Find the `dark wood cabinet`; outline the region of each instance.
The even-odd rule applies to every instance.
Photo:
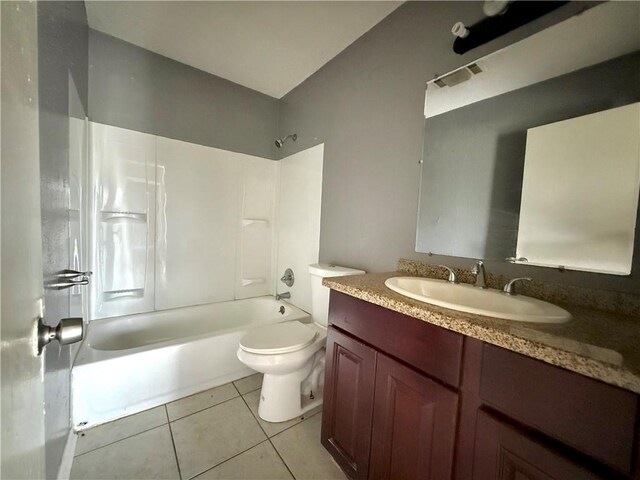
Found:
[[[504,349],[482,342],[334,291],[331,294],[326,362],[322,442],[349,477],[354,479],[527,480],[640,479],[640,396],[633,393]]]
[[[638,398],[635,394],[504,349],[485,344],[483,350],[480,395],[483,404],[503,413],[509,417],[599,461],[615,470],[627,475],[632,472],[634,456],[635,417],[638,406]]]
[[[324,407],[321,438],[323,444],[336,460],[346,474],[355,479],[366,479],[368,475],[370,444],[370,436],[373,406],[376,359],[375,350],[333,328],[329,328],[327,342],[326,371],[332,373],[326,376],[324,391]]]
[[[572,462],[541,443],[530,438],[509,424],[503,423],[484,412],[479,412],[478,416],[473,469],[473,478],[480,480],[593,480],[602,478],[593,474],[587,469]]]
[[[378,354],[376,373],[370,468],[370,479],[443,479],[450,478],[452,469],[457,411],[457,394],[449,389],[382,354]]]
[[[455,439],[458,394],[452,390],[330,326],[327,341],[327,355],[322,434],[322,442],[347,474],[353,479],[445,479],[451,477]]]

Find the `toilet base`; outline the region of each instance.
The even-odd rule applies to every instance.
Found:
[[[263,420],[270,422],[282,422],[298,417],[322,404],[325,360],[325,349],[321,348],[302,369],[283,375],[264,374],[259,404],[258,413]]]
[[[288,378],[290,375],[281,375],[273,376],[265,374],[259,400],[258,414],[260,418],[266,421],[275,423],[287,421],[300,416],[313,409],[321,405],[323,396],[322,387],[312,392],[313,398],[308,395],[302,395],[300,389],[301,381],[295,372],[291,375],[298,378]]]

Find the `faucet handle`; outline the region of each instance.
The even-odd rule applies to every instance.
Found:
[[[451,268],[445,265],[437,265],[437,266],[445,269],[449,272],[448,282],[453,283],[458,283],[456,271]]]
[[[516,289],[515,287],[517,282],[520,281],[532,281],[533,279],[529,277],[520,277],[510,280],[503,288],[503,292],[508,295],[517,295]]]
[[[472,273],[476,275],[480,272],[480,269],[484,267],[484,263],[480,260],[478,260],[474,265],[471,270]]]

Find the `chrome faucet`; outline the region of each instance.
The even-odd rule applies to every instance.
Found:
[[[451,268],[445,265],[437,265],[440,267],[447,270],[448,274],[449,274],[448,278],[448,282],[451,283],[457,283],[458,281],[456,271]]]
[[[291,296],[290,292],[285,292],[281,294],[276,294],[275,299],[278,301],[284,299],[289,299]]]
[[[471,270],[472,274],[476,275],[475,287],[485,289],[487,288],[486,283],[486,275],[484,265],[482,261],[478,261]]]
[[[517,295],[516,289],[515,286],[517,282],[522,281],[532,281],[532,278],[528,277],[518,277],[520,278],[515,278],[509,281],[503,288],[503,293],[507,294],[508,295]]]

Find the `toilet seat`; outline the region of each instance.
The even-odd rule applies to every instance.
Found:
[[[316,330],[297,321],[293,321],[252,329],[239,341],[239,347],[246,352],[258,354],[269,355],[281,354],[294,352],[300,350],[314,342],[318,334]]]

